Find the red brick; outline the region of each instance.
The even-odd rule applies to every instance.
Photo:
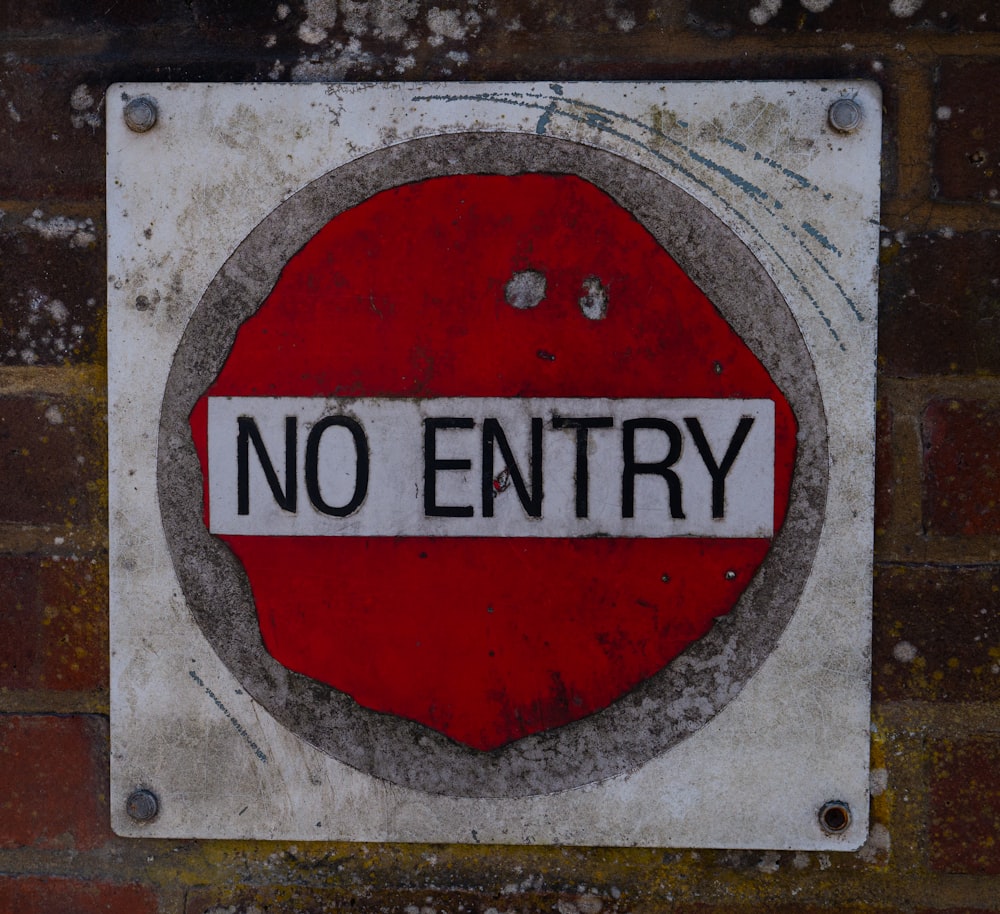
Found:
[[[49,36],[70,34],[87,31],[91,32],[124,27],[155,24],[176,17],[185,10],[185,4],[179,0],[130,0],[126,2],[110,2],[106,0],[36,0],[30,3],[4,2],[0,8],[0,31],[9,35],[21,35],[44,31]]]
[[[155,914],[159,909],[156,897],[150,888],[137,885],[120,885],[101,882],[85,882],[68,878],[37,876],[0,876],[0,910],[5,914],[51,914],[56,911],[74,914]]]
[[[981,739],[963,740],[942,740],[932,747],[931,757],[930,862],[934,869],[948,873],[1000,875],[1000,741]]]
[[[884,531],[892,519],[892,495],[896,483],[892,449],[893,411],[887,400],[881,397],[877,402],[876,421],[876,480],[875,503],[875,523],[876,531]]]
[[[239,30],[258,35],[258,48],[260,34],[265,31],[278,32],[279,42],[281,32],[288,29],[295,33],[298,25],[306,15],[302,1],[289,3],[289,14],[283,19],[279,17],[276,10],[278,5],[264,0],[249,3],[244,0],[180,0],[181,5],[189,9],[195,23],[209,34],[215,34],[215,30],[224,30],[231,34]],[[362,17],[370,22],[378,16],[362,10]],[[342,10],[337,20],[342,26],[345,15]],[[173,4],[178,6],[178,0],[172,0]]]
[[[4,594],[0,608],[0,644],[5,645],[0,655],[0,689],[98,690],[108,688],[107,565],[95,558],[71,559],[42,558],[35,556],[1,556],[0,575]]]
[[[946,61],[941,65],[937,97],[937,134],[934,167],[934,176],[939,196],[946,199],[1000,201],[1000,108],[995,101],[995,94],[991,89],[1000,83],[1000,61]],[[994,8],[992,19],[999,18]]]
[[[781,31],[787,32],[812,31],[904,32],[908,30],[937,33],[969,32],[995,30],[1000,23],[993,0],[924,0],[911,16],[894,14],[889,0],[873,3],[868,0],[837,0],[818,12],[810,12],[803,3],[781,2],[773,4],[775,11],[772,16],[765,11],[771,5],[751,0],[692,0],[690,8],[692,25],[720,38],[736,34]]]
[[[670,908],[671,914],[760,914],[763,910],[770,914],[897,914],[899,909],[872,905],[862,902],[841,902],[832,907],[820,905],[789,903],[769,903],[762,906],[749,902],[745,904],[734,903],[710,904],[701,903],[676,905]]]
[[[978,232],[946,235],[936,234],[910,236],[900,241],[887,235],[882,251],[880,273],[879,359],[881,368],[893,377],[1000,371],[1000,232]]]
[[[0,53],[0,176],[0,199],[34,201],[57,197],[66,199],[103,198],[105,161],[103,115],[103,86],[93,67],[80,58],[57,58],[45,60],[22,58],[16,50]]]
[[[978,907],[950,907],[945,909],[935,908],[925,908],[919,909],[913,914],[990,914],[990,909]],[[996,907],[991,910],[995,911]]]
[[[485,914],[491,910],[521,914],[538,914],[542,912],[576,911],[580,914],[623,914],[635,908],[624,893],[616,899],[608,892],[602,894],[542,891],[530,891],[514,894],[493,895],[480,890],[392,888],[377,884],[353,891],[340,887],[326,888],[285,885],[274,885],[251,888],[235,888],[224,886],[197,889],[189,893],[184,914],[341,914],[346,911],[355,914],[402,914],[407,911],[462,912],[466,914]],[[796,914],[817,914],[813,908],[795,908]],[[778,909],[778,914],[785,914],[784,909]]]
[[[611,33],[636,35],[648,30],[657,31],[662,28],[661,15],[665,6],[655,0],[621,0],[604,3],[582,3],[577,0],[548,0],[544,3],[526,3],[515,0],[503,0],[495,6],[497,12],[495,17],[487,14],[475,28],[488,32],[496,22],[504,32],[508,24],[516,20],[521,27],[515,31],[530,34],[575,31],[597,35]],[[423,26],[425,17],[421,16],[414,22],[418,30]],[[441,3],[440,9],[449,8]]]
[[[876,568],[873,644],[873,692],[877,700],[1000,701],[1000,571],[1000,566],[969,567],[882,565]]]
[[[0,219],[0,268],[4,281],[0,294],[0,365],[49,365],[100,358],[104,349],[102,312],[105,295],[105,229],[100,215],[67,216],[56,211],[40,209],[18,219],[9,213]]]
[[[990,401],[940,399],[929,403],[922,417],[924,492],[923,518],[925,531],[933,535],[971,535],[1000,533],[1000,403]]]
[[[97,516],[100,499],[99,488],[104,476],[104,462],[96,432],[85,425],[91,421],[78,402],[57,397],[37,396],[0,396],[0,478],[6,482],[0,493],[0,521],[34,524],[86,524]]]
[[[38,849],[91,849],[109,841],[107,724],[99,718],[84,716],[67,717],[3,715],[0,719],[0,848],[32,847]]]

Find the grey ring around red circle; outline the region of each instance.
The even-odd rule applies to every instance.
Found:
[[[363,156],[320,177],[288,199],[256,226],[217,273],[187,324],[174,357],[161,408],[157,470],[158,497],[168,546],[189,610],[216,654],[256,702],[298,737],[354,769],[410,789],[457,797],[526,797],[575,788],[634,771],[699,730],[735,698],[771,652],[797,608],[822,532],[828,485],[827,426],[815,368],[794,316],[762,265],[721,220],[666,178],[612,153],[551,137],[508,133],[462,133],[413,140]],[[191,410],[224,365],[239,327],[263,304],[288,260],[333,217],[387,188],[439,176],[461,174],[518,174],[528,172],[574,174],[602,189],[638,219],[705,294],[760,361],[791,404],[799,426],[797,458],[787,516],[765,560],[733,609],[667,666],[608,707],[563,727],[532,735],[487,753],[470,749],[421,724],[361,707],[348,695],[283,667],[268,654],[261,640],[252,593],[244,569],[223,542],[210,534],[203,523],[202,476],[188,423]]]

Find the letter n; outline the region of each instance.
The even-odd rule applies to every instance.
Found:
[[[283,490],[259,432],[256,422],[252,417],[242,416],[238,418],[237,457],[237,498],[239,515],[249,515],[249,444],[252,443],[262,470],[275,501],[281,509],[292,513],[296,512],[297,490],[296,466],[297,446],[297,421],[295,416],[285,417],[285,486]]]

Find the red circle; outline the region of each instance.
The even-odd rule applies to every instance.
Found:
[[[193,437],[205,473],[207,398],[214,396],[733,398],[775,401],[775,534],[787,509],[795,452],[796,423],[789,404],[761,364],[714,307],[640,223],[604,192],[574,175],[526,174],[514,176],[474,175],[435,178],[385,191],[334,218],[291,259],[261,309],[241,327],[224,367],[191,413]],[[357,538],[224,536],[248,572],[265,647],[283,665],[347,693],[365,707],[416,720],[476,749],[488,750],[598,711],[662,668],[731,609],[770,549],[771,539],[694,538],[632,539]],[[545,275],[545,297],[535,308],[513,308],[504,296],[512,275],[528,269]],[[594,278],[609,295],[605,318],[589,319],[579,301]]]

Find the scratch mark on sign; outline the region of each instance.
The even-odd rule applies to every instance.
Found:
[[[808,222],[804,222],[800,225],[807,233],[813,237],[826,249],[834,253],[839,257],[842,257],[842,252],[823,234],[816,228]]]
[[[555,100],[547,107],[545,109],[539,119],[536,126],[536,134],[541,135],[545,135],[549,123],[553,113],[556,113],[556,103]]]
[[[266,755],[254,741],[249,734],[218,697],[211,688],[207,686],[194,670],[190,670],[189,675],[203,690],[224,715],[237,732],[254,752],[255,756],[266,765],[268,760]]]
[[[747,152],[747,146],[740,142],[723,137],[720,137],[719,141],[741,152]]]
[[[719,175],[743,192],[747,199],[761,207],[772,218],[777,218],[775,211],[783,209],[783,205],[757,186],[729,168],[694,150],[682,141],[639,119],[581,100],[563,96],[561,86],[557,96],[547,96],[540,93],[499,93],[493,92],[413,96],[413,101],[440,101],[449,102],[484,101],[542,111],[535,132],[544,135],[554,118],[579,123],[619,139],[654,157],[707,192],[741,223],[773,256],[793,280],[821,319],[839,348],[846,352],[847,348],[829,316],[803,278],[780,252],[763,234],[748,214],[728,200],[704,178],[675,158],[656,148],[644,139],[627,132],[626,127],[635,127],[662,144],[666,142],[700,166]],[[843,287],[795,230],[784,222],[778,222],[779,227],[791,237],[831,282],[859,322],[866,319]],[[819,193],[820,189],[806,178],[755,152],[754,159],[776,168],[806,189]],[[806,230],[808,237],[822,244],[823,237],[831,247],[827,249],[840,255],[839,250],[824,236],[816,236]],[[729,143],[735,149],[743,144]],[[823,194],[824,199],[830,199],[831,194]]]
[[[832,274],[824,262],[815,255],[805,244],[802,239],[796,236],[796,240],[799,245],[816,265],[833,284],[859,322],[865,321],[865,317],[849,294]],[[841,256],[840,251],[834,248],[838,257]]]
[[[493,482],[494,496],[505,491],[511,487],[511,474],[506,467],[498,473]]]
[[[817,312],[841,350],[846,352],[846,347],[837,331],[816,298],[808,288],[800,276],[774,246],[763,235],[749,217],[726,200],[706,182],[668,157],[630,136],[619,131],[607,129],[609,133],[626,140],[653,154],[708,191],[742,222],[765,245],[788,272]],[[694,158],[694,153],[686,144],[634,118],[623,115],[617,115],[620,119],[649,133],[658,133],[660,138],[666,140]],[[790,234],[829,278],[833,277],[822,263],[810,252],[795,232]],[[745,192],[752,202],[766,206],[763,202],[764,198],[752,193],[746,188],[733,181],[735,185]],[[865,319],[837,282],[837,287],[843,294],[847,304],[860,320]],[[585,108],[594,108],[592,104],[570,99],[566,101]],[[600,108],[605,113],[616,115],[607,109]],[[786,231],[791,231],[783,222],[781,227]],[[775,209],[782,209],[781,204],[776,202]],[[766,212],[773,217],[773,213],[765,208]],[[711,161],[706,158],[706,164]],[[814,186],[813,190],[820,190]]]
[[[690,158],[709,169],[721,175],[740,189],[752,197],[756,197],[761,200],[769,199],[769,194],[728,168],[697,152],[689,149],[687,151]]]

